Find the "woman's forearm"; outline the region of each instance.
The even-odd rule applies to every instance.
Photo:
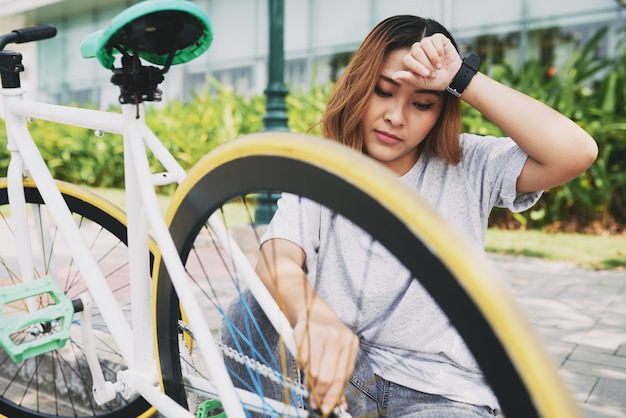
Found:
[[[278,239],[272,239],[263,244],[259,256],[256,269],[257,273],[293,326],[304,315],[310,315],[313,309],[321,313],[331,309],[317,294],[311,285],[302,267],[305,259],[303,251],[296,245],[289,241]]]
[[[562,184],[576,177],[590,166],[597,156],[597,146],[592,137],[571,120],[548,106],[526,95],[516,91],[492,79],[481,73],[477,73],[472,80],[463,94],[462,98],[498,126],[520,146],[528,154],[529,159],[518,181],[518,191],[523,192],[542,190]]]

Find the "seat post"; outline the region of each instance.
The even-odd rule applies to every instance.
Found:
[[[114,68],[111,82],[120,88],[120,93],[119,100],[121,104],[137,104],[146,101],[160,101],[162,98],[162,91],[156,87],[164,80],[163,70],[152,66],[143,66],[137,55],[124,55],[121,60],[122,64],[121,68]]]

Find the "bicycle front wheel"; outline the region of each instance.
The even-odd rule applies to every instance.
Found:
[[[168,216],[172,235],[218,344],[242,405],[250,414],[305,416],[312,414],[308,407],[309,387],[300,381],[302,373],[292,367],[293,361],[274,332],[266,333],[268,322],[258,308],[259,302],[246,290],[248,284],[239,263],[233,261],[232,240],[218,239],[208,220],[218,215],[252,264],[256,259],[259,240],[264,228],[256,217],[269,212],[262,205],[278,194],[286,192],[320,204],[332,222],[347,222],[359,229],[355,236],[368,255],[387,254],[417,278],[446,315],[472,352],[507,417],[548,417],[577,416],[576,408],[550,361],[482,252],[473,248],[427,204],[383,167],[361,155],[329,141],[300,135],[273,132],[258,134],[236,140],[219,148],[199,162],[175,195]],[[218,382],[214,382],[202,361],[193,352],[194,340],[166,270],[161,265],[156,278],[155,312],[158,360],[163,390],[180,403],[193,409],[207,399],[217,397]],[[379,273],[370,272],[366,262],[356,267],[365,287],[382,291]],[[347,313],[359,319],[359,311]],[[320,246],[333,243],[320,240]],[[309,271],[312,281],[316,272]]]
[[[4,351],[0,351],[0,415],[11,417],[124,417],[152,416],[154,410],[139,396],[127,401],[120,396],[101,407],[95,403],[92,393],[92,380],[85,356],[79,316],[75,316],[67,343],[60,349],[29,358],[18,364],[14,363]],[[57,184],[86,242],[120,305],[128,312],[129,296],[127,233],[124,213],[109,202],[77,186],[59,181]],[[88,289],[51,218],[46,215],[45,205],[34,183],[25,180],[24,189],[29,211],[30,237],[33,249],[35,277],[53,276],[62,292],[73,300]],[[0,178],[0,281],[0,286],[10,286],[21,282],[11,215],[8,205],[7,180]],[[98,310],[95,306],[91,314],[94,342],[106,380],[116,381],[116,372],[127,367]],[[45,335],[45,328],[39,336],[24,329],[12,338],[22,344]],[[22,301],[4,307],[17,315],[26,308]],[[40,217],[31,217],[36,212]]]

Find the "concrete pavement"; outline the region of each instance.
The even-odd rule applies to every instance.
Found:
[[[591,418],[608,417],[626,417],[626,271],[588,271],[569,263],[543,261],[539,259],[507,256],[490,254],[489,256],[503,273],[503,277],[510,284],[513,295],[535,328],[559,367],[559,372],[580,406],[584,416]]]

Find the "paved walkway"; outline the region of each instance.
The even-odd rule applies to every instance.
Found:
[[[626,417],[626,271],[590,271],[578,268],[571,263],[548,262],[537,259],[490,255],[511,285],[512,292],[554,358],[564,380],[572,392],[573,397],[580,405],[584,416],[592,418],[603,417]]]

